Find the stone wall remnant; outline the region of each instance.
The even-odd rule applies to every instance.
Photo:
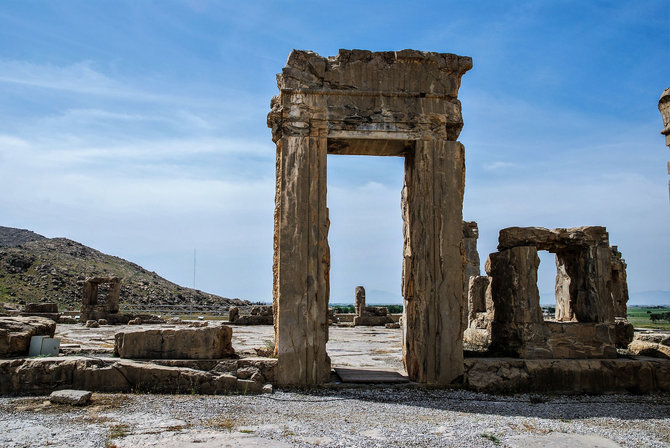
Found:
[[[493,317],[493,306],[490,277],[489,276],[471,276],[469,280],[468,297],[468,304],[467,327],[464,331],[463,341],[477,348],[486,348],[490,345],[491,339],[491,324]]]
[[[231,307],[229,314],[229,322],[238,325],[273,325],[273,309],[272,305],[253,305],[249,315],[240,315],[237,307]]]
[[[362,286],[357,286],[355,290],[355,305],[356,315],[353,322],[354,326],[383,326],[394,322],[389,312],[387,307],[379,306],[366,306],[366,299],[365,288]]]
[[[272,99],[268,121],[276,147],[276,176],[274,255],[273,265],[274,281],[275,336],[279,384],[317,384],[329,381],[331,369],[326,349],[328,334],[329,269],[330,261],[328,241],[329,218],[326,203],[326,163],[328,154],[399,156],[405,158],[405,182],[402,194],[402,214],[404,222],[404,258],[403,267],[404,327],[403,361],[410,378],[420,382],[447,384],[463,373],[462,335],[462,314],[464,290],[464,267],[462,217],[464,182],[464,149],[457,139],[463,125],[460,103],[457,98],[462,75],[472,67],[472,58],[411,50],[379,52],[360,50],[340,50],[337,56],[326,58],[309,51],[293,50],[277,80],[280,94]]]
[[[43,302],[39,303],[27,303],[24,308],[24,311],[19,314],[22,316],[28,316],[43,317],[51,319],[58,322],[60,318],[60,314],[58,311],[58,307],[57,303],[49,302]]]
[[[534,227],[524,228],[514,227],[500,230],[498,252],[490,255],[485,268],[491,279],[491,292],[493,304],[493,320],[491,326],[491,351],[524,358],[616,358],[615,343],[623,338],[626,329],[621,330],[615,326],[615,316],[624,313],[627,296],[625,281],[625,263],[616,247],[610,247],[608,234],[604,227],[591,226],[587,227],[550,229]],[[555,321],[545,321],[540,307],[537,286],[538,250],[546,250],[556,254],[556,299],[557,305]]]

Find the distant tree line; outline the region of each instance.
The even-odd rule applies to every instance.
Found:
[[[355,305],[334,305],[333,308],[334,312],[340,314],[355,313]],[[398,314],[403,312],[403,305],[379,305],[386,307],[389,311],[389,313]]]
[[[649,316],[651,321],[655,323],[664,321],[668,323],[670,323],[670,312],[664,312],[662,313],[650,313]]]

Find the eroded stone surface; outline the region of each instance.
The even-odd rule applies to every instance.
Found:
[[[403,291],[406,302],[405,337],[405,361],[409,375],[418,381],[446,384],[462,373],[461,331],[464,302],[464,258],[461,216],[464,182],[464,149],[456,139],[462,127],[461,108],[457,96],[461,76],[472,67],[471,58],[410,50],[374,53],[360,50],[341,50],[336,57],[324,58],[312,52],[294,50],[277,80],[281,95],[272,99],[268,123],[277,146],[273,288],[279,381],[283,384],[312,384],[327,381],[330,375],[330,362],[324,348],[328,339],[329,251],[327,238],[329,221],[326,205],[326,154],[405,156],[405,185],[403,191],[403,217],[405,221],[405,243],[403,271]]]
[[[670,359],[670,347],[659,343],[647,341],[639,340],[635,340],[628,345],[628,349],[635,355],[648,356],[657,358]]]
[[[145,359],[215,359],[228,357],[235,353],[231,343],[232,335],[232,328],[222,325],[197,328],[155,329],[141,330],[129,330],[116,333],[114,351],[120,358]]]
[[[76,406],[82,406],[87,404],[91,401],[92,392],[83,390],[78,390],[66,389],[52,392],[49,397],[49,402],[57,404],[64,404]]]
[[[27,355],[29,350],[31,337],[43,335],[53,337],[56,329],[56,323],[52,320],[47,318],[30,316],[31,317],[5,316],[0,316],[0,357],[21,356]]]
[[[670,391],[670,361],[661,359],[655,360],[651,358],[639,359],[566,359],[562,360],[542,359],[481,358],[466,358],[465,363],[465,388],[482,392],[501,393],[537,392],[542,393],[598,394],[612,392],[648,393],[655,391]]]

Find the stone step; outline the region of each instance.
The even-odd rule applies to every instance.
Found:
[[[409,381],[408,377],[395,370],[387,369],[373,369],[351,368],[335,367],[334,370],[343,383],[375,384],[382,383],[388,384],[395,383],[408,383]]]

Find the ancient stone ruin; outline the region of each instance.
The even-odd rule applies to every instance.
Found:
[[[495,353],[530,359],[537,358],[616,358],[616,346],[615,316],[625,317],[625,303],[628,299],[625,285],[625,264],[616,248],[610,248],[606,228],[593,226],[567,229],[522,228],[512,227],[500,231],[498,252],[489,255],[485,269],[490,279],[475,277],[471,279],[468,303],[470,307],[469,316],[473,337],[479,336],[483,343],[482,330],[490,331],[490,350]],[[556,288],[556,311],[554,319],[545,319],[542,314],[537,286],[538,250],[546,250],[555,254],[557,267]]]
[[[238,307],[231,307],[229,311],[229,322],[233,324],[242,325],[273,325],[273,307],[270,305],[254,305],[251,309],[249,315],[240,315]]]
[[[403,291],[405,315],[403,361],[410,379],[422,382],[447,384],[463,373],[461,318],[464,283],[462,208],[464,185],[464,147],[457,139],[463,125],[460,103],[457,98],[462,75],[472,67],[472,58],[448,54],[410,50],[382,52],[340,50],[337,56],[326,58],[312,52],[293,50],[277,80],[280,94],[272,99],[268,121],[276,147],[276,182],[273,286],[278,364],[277,380],[281,384],[315,384],[329,381],[331,369],[327,353],[329,284],[328,210],[326,204],[327,154],[396,156],[405,158],[405,179],[402,194],[402,214],[404,225]]]
[[[92,320],[105,319],[111,322],[116,322],[119,312],[120,291],[121,279],[117,277],[95,277],[85,280],[83,287],[83,293],[81,311],[81,316],[82,320]],[[102,295],[99,294],[100,285],[105,285],[107,290],[106,294]]]
[[[393,323],[393,320],[389,312],[387,307],[381,306],[366,306],[366,299],[365,288],[362,286],[357,286],[355,290],[355,307],[356,315],[353,322],[354,326],[384,326]]]
[[[51,302],[45,302],[43,303],[29,303],[25,305],[24,311],[19,314],[22,316],[26,316],[45,317],[53,320],[58,322],[60,318],[60,314],[58,311],[58,304]]]

